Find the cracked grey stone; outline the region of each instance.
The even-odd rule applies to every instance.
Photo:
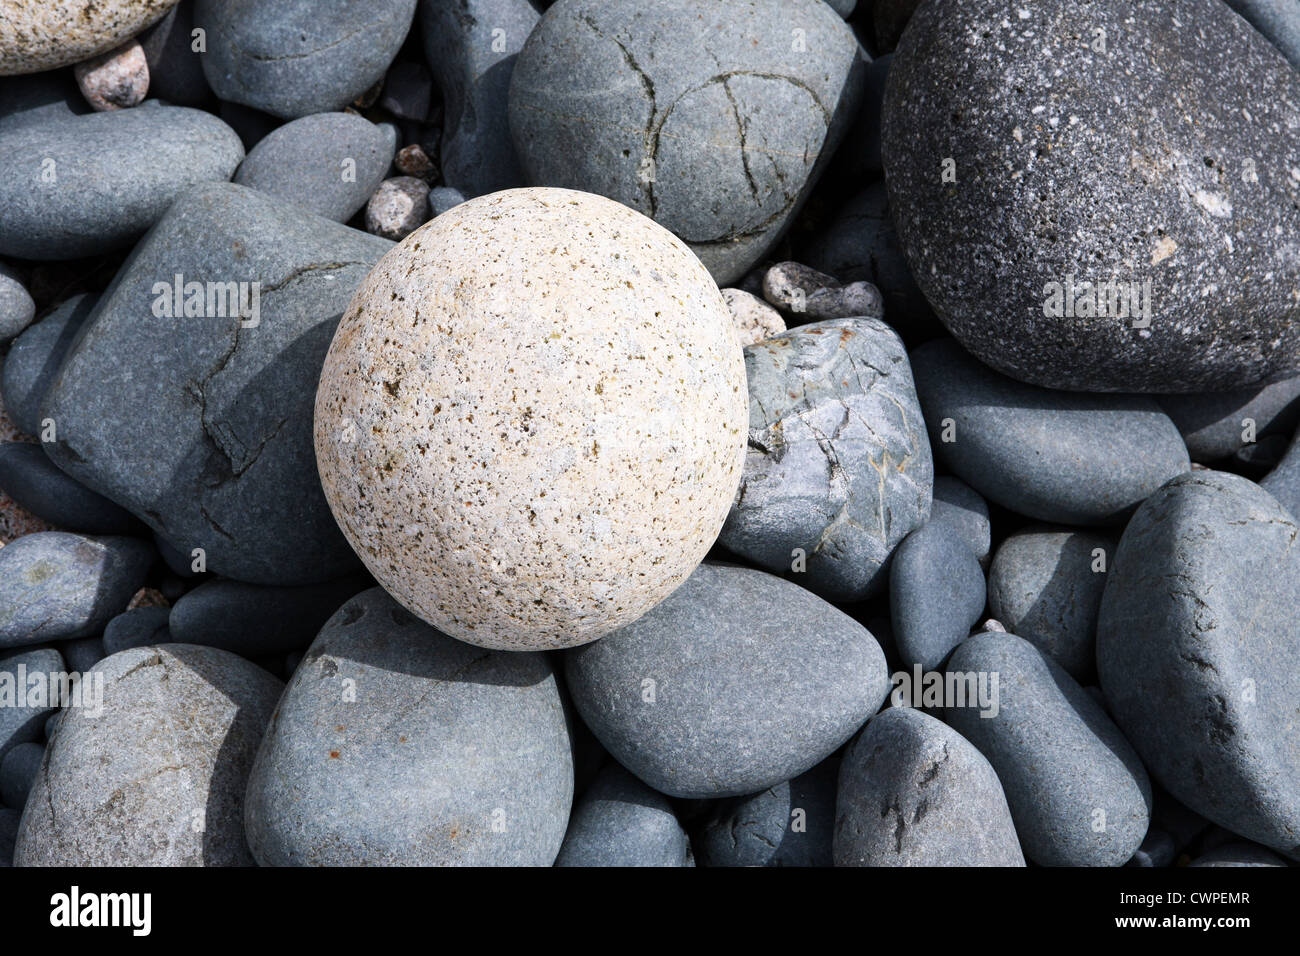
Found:
[[[164,643],[172,643],[173,639],[167,629],[170,608],[149,606],[131,609],[112,618],[105,626],[102,641],[104,656],[110,656],[124,650]]]
[[[245,842],[243,815],[248,771],[283,686],[279,680],[250,662],[218,649],[172,644],[124,651],[100,662],[91,673],[103,676],[102,713],[83,707],[67,708],[49,745],[23,815],[14,856],[15,866],[245,866],[253,863]]]
[[[886,560],[901,540],[929,517],[933,476],[931,453],[906,354],[894,331],[877,319],[842,319],[811,324],[744,349],[751,405],[748,446],[740,491],[718,541],[725,547],[775,573],[791,571],[802,549],[807,568],[796,579],[833,601],[860,600],[884,586]]]
[[[39,321],[29,327],[13,341],[0,369],[0,391],[5,411],[22,432],[35,436],[42,432],[39,407],[47,391],[52,384],[73,341],[96,304],[98,297],[92,294],[81,294],[68,299]]]
[[[911,351],[911,363],[936,459],[985,497],[1017,513],[1043,521],[1073,524],[1096,524],[1119,521],[1166,480],[1190,469],[1186,448],[1174,424],[1150,396],[1086,394],[1044,389],[1008,378],[977,362],[951,339],[934,341]]]
[[[763,278],[763,294],[767,301],[800,323],[852,317],[882,318],[884,314],[882,295],[870,282],[860,281],[845,285],[836,278],[796,262],[782,262],[768,269]]]
[[[1108,576],[1097,631],[1097,666],[1108,707],[1161,784],[1177,801],[1228,830],[1300,860],[1300,737],[1293,732],[1296,702],[1300,694],[1300,624],[1294,610],[1300,602],[1300,558],[1295,547],[1300,528],[1267,492],[1240,476],[1207,470],[1176,477],[1143,504],[1125,529]]]
[[[1046,387],[1097,392],[1177,393],[1242,389],[1300,368],[1300,297],[1297,293],[1300,223],[1300,78],[1261,36],[1219,0],[1092,0],[1039,0],[1012,8],[1002,0],[934,0],[919,6],[895,53],[884,103],[883,154],[891,205],[912,272],[942,322],[976,357],[1013,378]],[[1151,312],[1138,321],[1108,301],[1102,317],[1090,316],[1085,293],[1082,314],[1052,316],[1051,297],[1066,298],[1052,283],[1104,283],[1113,280],[1138,287]],[[945,157],[956,160],[955,183],[940,179]]]
[[[910,672],[917,664],[925,671],[937,670],[951,651],[968,637],[984,609],[986,597],[985,578],[978,559],[951,526],[931,521],[910,533],[895,550],[891,560],[889,597],[894,642],[904,668]]]
[[[391,164],[396,146],[396,130],[390,125],[376,125],[358,115],[347,113],[324,113],[301,117],[270,132],[251,150],[238,169],[233,181],[295,204],[321,217],[344,223],[362,208],[383,180]]]
[[[0,207],[6,210],[0,225],[0,254],[39,260],[60,260],[100,254],[130,244],[158,220],[178,195],[197,183],[227,181],[245,155],[235,131],[203,110],[156,105],[61,119],[0,132]]]
[[[717,798],[757,792],[803,773],[841,746],[882,703],[890,687],[882,651],[869,631],[834,607],[794,584],[761,572],[735,566],[703,564],[673,594],[637,621],[596,642],[565,652],[567,685],[581,718],[613,757],[652,788],[678,798]]]
[[[1192,460],[1207,464],[1232,456],[1262,438],[1281,433],[1292,434],[1300,423],[1300,374],[1264,386],[1228,392],[1211,392],[1157,396],[1157,400],[1182,434]],[[1253,439],[1247,442],[1248,432],[1253,432]]]
[[[1300,7],[1292,0],[1225,0],[1231,7],[1274,45],[1296,70],[1300,70]]]
[[[704,825],[697,842],[700,864],[711,867],[828,867],[832,865],[832,841],[835,823],[835,806],[839,761],[832,757],[793,779],[774,785],[759,793],[723,802]]]
[[[683,867],[692,865],[690,843],[667,798],[651,789],[612,760],[599,774],[574,807],[565,838],[554,865],[558,867]]]
[[[55,531],[26,534],[0,549],[0,647],[13,647],[88,636],[98,632],[111,617],[125,609],[135,591],[141,586],[157,555],[150,545],[138,539],[118,536],[94,537]]]
[[[517,56],[541,17],[528,0],[420,0],[423,47],[443,95],[444,121],[441,156],[444,183],[470,198],[526,184],[510,135],[508,105],[511,76]]]
[[[25,805],[44,754],[44,747],[41,743],[30,742],[16,745],[0,760],[0,803],[21,810]]]
[[[0,698],[5,704],[0,710],[0,760],[17,745],[41,740],[46,721],[59,708],[27,695],[22,680],[36,674],[46,675],[62,673],[65,669],[64,661],[57,650],[49,647],[26,647],[13,650],[0,649]]]
[[[649,5],[636,0],[561,0],[547,11],[517,57],[509,95],[509,122],[520,161],[530,181],[606,195],[654,219],[688,243],[721,286],[730,285],[764,257],[796,215],[857,110],[864,69],[852,29],[820,0],[664,0]],[[803,51],[791,36],[795,28],[803,30]]]
[[[372,0],[364,5],[345,0],[197,0],[193,22],[207,29],[208,52],[201,59],[207,81],[221,99],[249,106],[286,119],[342,109],[381,80],[406,37],[415,12],[416,0]]]
[[[989,553],[991,545],[991,525],[987,503],[981,495],[959,479],[949,476],[939,476],[934,479],[930,522],[946,524],[952,528],[982,564]]]
[[[48,454],[63,471],[131,511],[185,556],[204,548],[207,570],[252,583],[292,585],[332,579],[356,567],[356,560],[329,512],[314,464],[311,435],[314,393],[333,331],[357,284],[391,244],[241,186],[212,183],[184,194],[125,262],[64,365],[40,412],[57,423],[57,441],[45,445]],[[154,314],[160,299],[168,299],[176,274],[193,283],[260,282],[257,319],[219,314],[173,318]]]
[[[29,326],[35,315],[35,303],[22,282],[19,273],[12,267],[0,261],[0,344],[16,336]]]
[[[0,489],[21,507],[61,530],[90,534],[128,534],[137,527],[127,511],[108,499],[85,487],[63,472],[52,463],[39,445],[26,442],[0,442]]]
[[[181,0],[164,17],[138,37],[144,51],[149,71],[149,89],[156,98],[178,105],[199,107],[209,103],[213,95],[203,72],[202,59],[204,54],[193,49],[194,0]]]
[[[1150,780],[1136,752],[1099,704],[1062,668],[1033,645],[1013,634],[986,632],[972,637],[959,646],[948,662],[947,673],[998,675],[997,714],[970,706],[945,708],[946,723],[977,747],[990,762],[1001,780],[1025,857],[1041,866],[1121,866],[1133,856],[1148,829],[1152,799]]]
[[[1281,461],[1258,483],[1268,492],[1294,517],[1300,517],[1300,432],[1297,432]]]
[[[1082,685],[1095,682],[1095,637],[1099,610],[1110,564],[1114,559],[1118,541],[1110,536],[1082,531],[1033,526],[1009,535],[998,548],[989,569],[988,594],[990,612],[1011,632],[1033,644],[1056,661]]]
[[[833,847],[835,866],[964,866],[1019,867],[1026,865],[1002,786],[990,762],[966,739],[939,720],[916,709],[894,707],[872,718],[847,750],[840,766]]]
[[[291,679],[254,766],[248,789],[247,822],[249,845],[261,865],[552,865],[563,841],[573,796],[572,749],[560,692],[548,658],[542,653],[491,651],[454,641],[413,617],[377,587],[350,599],[327,623]]]

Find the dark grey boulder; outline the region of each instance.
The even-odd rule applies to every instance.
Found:
[[[44,699],[26,692],[31,688],[30,677],[35,674],[43,676],[48,687],[48,675],[64,673],[64,662],[58,651],[49,647],[32,647],[13,650],[0,649],[0,745],[0,760],[17,745],[41,740],[44,726],[49,716],[58,710],[59,701],[51,702],[47,693]]]
[[[648,787],[612,760],[600,773],[575,805],[564,840],[554,865],[558,867],[682,867],[692,865],[690,843],[667,798]]]
[[[13,341],[0,370],[0,392],[6,412],[22,432],[37,437],[42,431],[39,407],[75,338],[96,304],[98,297],[92,294],[80,294],[63,302],[48,315],[28,328]]]
[[[77,482],[54,465],[39,445],[26,442],[7,442],[0,445],[0,489],[26,510],[61,529],[90,534],[126,534],[137,527],[129,512],[109,500]]]
[[[1157,400],[1182,434],[1192,460],[1201,463],[1211,463],[1231,456],[1260,439],[1282,433],[1291,434],[1300,423],[1300,376],[1293,376],[1267,385],[1238,391],[1157,396]]]
[[[755,794],[722,802],[704,824],[696,844],[700,865],[713,867],[828,867],[832,865],[832,845],[839,760],[830,758],[805,773]]]

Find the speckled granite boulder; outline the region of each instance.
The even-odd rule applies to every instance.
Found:
[[[354,287],[391,244],[238,185],[216,184],[194,188],[179,200],[124,265],[63,367],[40,412],[57,423],[57,440],[45,446],[54,463],[84,484],[126,507],[188,557],[202,547],[207,570],[254,583],[297,584],[330,579],[356,567],[354,557],[331,517],[311,461],[311,402],[330,337]],[[202,314],[174,316],[177,296]]]
[[[227,181],[245,155],[238,137],[224,122],[201,110],[156,105],[65,119],[0,131],[0,207],[6,210],[0,222],[0,254],[43,260],[62,260],[106,252],[133,242],[161,217],[175,198],[194,184]]]
[[[254,755],[283,685],[273,676],[246,660],[216,649],[174,644],[123,651],[97,664],[91,675],[103,680],[102,714],[79,706],[66,709],[49,746],[23,816],[15,852],[15,866],[223,866],[252,864],[242,829],[245,786]]]
[[[1001,0],[934,0],[919,7],[894,56],[884,108],[883,152],[891,205],[912,272],[944,324],[976,356],[1010,376],[1044,386],[1088,391],[1187,392],[1241,388],[1300,367],[1300,174],[1300,78],[1270,45],[1220,0],[1040,0],[1013,6]],[[1099,309],[1086,287],[1113,280],[1139,293],[1139,317],[1108,292]]]
[[[830,758],[805,773],[755,794],[722,802],[702,828],[696,847],[701,865],[716,867],[828,867],[832,865],[832,845],[839,760]]]
[[[929,517],[933,462],[906,354],[896,334],[879,319],[841,319],[807,325],[744,349],[750,399],[748,446],[740,491],[719,539],[727,548],[774,572],[796,571],[801,583],[834,601],[854,601],[878,590],[885,584],[885,562],[899,542]]]
[[[716,798],[758,792],[812,768],[852,735],[883,701],[889,688],[883,653],[870,632],[836,608],[794,584],[765,573],[739,567],[704,564],[666,600],[637,621],[596,643],[570,651],[566,657],[567,684],[580,715],[605,748],[623,765],[656,790],[680,798]]]
[[[532,182],[581,189],[606,195],[648,215],[691,244],[720,285],[730,285],[763,257],[798,211],[856,111],[862,87],[863,62],[852,30],[821,0],[659,0],[651,5],[635,0],[562,0],[551,7],[528,39],[516,63],[509,96],[510,124],[520,161]]]
[[[507,190],[462,203],[410,235],[375,267],[357,291],[328,352],[316,401],[315,442],[321,477],[334,516],[372,574],[398,601],[447,634],[480,646],[519,650],[564,647],[590,641],[636,619],[673,591],[708,553],[734,497],[743,462],[746,401],[743,359],[730,314],[709,274],[684,244],[654,222],[608,199],[567,189]]]
[[[554,864],[559,867],[682,867],[692,865],[689,841],[666,797],[652,790],[616,763],[610,761],[575,805],[564,841]]]
[[[1293,376],[1264,386],[1228,392],[1208,392],[1191,394],[1158,396],[1157,400],[1182,434],[1192,460],[1201,463],[1211,463],[1228,457],[1262,438],[1283,433],[1290,436],[1300,424],[1300,376]]]
[[[4,17],[0,22],[0,76],[31,73],[60,67],[87,59],[110,49],[133,36],[160,18],[175,4],[177,0],[42,0],[7,4]]]
[[[911,353],[912,370],[936,457],[977,491],[1008,509],[1039,520],[1078,524],[1092,524],[1117,521],[1167,480],[1190,468],[1185,446],[1175,426],[1151,397],[1092,395],[1043,389],[1007,378],[980,364],[950,339],[927,343]]]
[[[552,865],[564,837],[573,795],[573,756],[560,693],[548,659],[541,654],[492,652],[450,639],[417,620],[376,587],[351,599],[328,622],[290,681],[255,763],[248,788],[247,829],[251,852],[261,865]]]
[[[997,712],[988,716],[976,707],[947,707],[945,714],[948,724],[977,747],[992,764],[1003,786],[1026,858],[1042,866],[1121,866],[1133,856],[1149,826],[1151,785],[1138,755],[1104,711],[1061,667],[1028,642],[1011,634],[986,632],[970,638],[956,649],[948,664],[948,673],[999,675]]]
[[[890,610],[894,642],[904,668],[910,670],[919,663],[923,671],[937,670],[950,652],[968,636],[985,607],[986,595],[985,578],[977,557],[965,544],[956,530],[942,523],[930,522],[909,534],[894,552],[889,573]]]
[[[966,739],[938,719],[912,708],[891,708],[873,718],[848,749],[840,766],[834,839],[835,866],[1024,866],[1024,860],[1001,783],[988,760]]]
[[[348,0],[198,0],[193,22],[207,30],[208,51],[201,59],[208,82],[219,97],[287,119],[342,109],[380,80],[401,46],[412,22],[417,0],[373,0],[362,5]]]
[[[1174,479],[1144,503],[1125,530],[1108,578],[1097,631],[1097,664],[1108,707],[1164,788],[1186,806],[1235,833],[1300,859],[1300,738],[1293,731],[1300,686],[1300,552],[1294,550],[1300,527],[1266,492],[1242,477],[1206,470]]]

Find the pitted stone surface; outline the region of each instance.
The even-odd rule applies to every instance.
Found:
[[[41,0],[17,4],[6,4],[5,15],[0,21],[0,76],[32,73],[64,66],[84,60],[113,48],[161,18],[176,4],[177,0]]]

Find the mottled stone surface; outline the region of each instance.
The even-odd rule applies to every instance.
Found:
[[[746,403],[743,356],[726,305],[708,274],[683,243],[648,219],[610,200],[564,189],[508,190],[461,204],[411,235],[376,266],[357,292],[327,355],[316,403],[316,452],[325,491],[339,524],[375,578],[404,605],[444,632],[482,646],[517,649],[569,646],[593,640],[637,618],[673,591],[709,551],[735,494],[743,462]]]
[[[249,846],[261,865],[551,865],[562,844],[573,795],[573,763],[565,714],[554,673],[544,654],[491,652],[448,638],[415,619],[376,587],[351,599],[327,623],[289,683],[257,758],[248,787],[247,823]]]
[[[133,39],[117,48],[74,66],[74,73],[80,89],[87,102],[95,111],[106,112],[135,106],[143,101],[150,88],[150,75],[147,61],[142,45]]]
[[[828,867],[832,865],[832,846],[839,761],[830,757],[807,772],[754,794],[722,802],[703,826],[695,848],[703,866],[771,867]]]
[[[1089,391],[1187,392],[1241,388],[1300,367],[1300,75],[1220,0],[1093,0],[1037,0],[1014,7],[1000,0],[936,0],[920,6],[892,61],[884,109],[883,151],[891,204],[912,272],[943,323],[976,356],[1008,375],[1039,385]],[[1062,316],[1048,315],[1049,283],[1149,283],[1149,313],[1136,320],[1108,301],[1097,317],[1086,305]],[[954,158],[956,181],[944,181],[942,163]]]
[[[990,762],[966,739],[936,718],[911,708],[891,708],[873,718],[848,749],[840,766],[833,847],[835,866],[1024,866],[1024,860],[1002,786]]]
[[[99,663],[92,673],[103,679],[102,714],[79,706],[66,709],[48,748],[22,820],[15,852],[15,866],[224,866],[252,864],[244,839],[243,816],[245,787],[254,756],[283,684],[258,666],[217,649],[174,644],[126,650]]]
[[[1300,695],[1300,624],[1294,610],[1300,602],[1300,558],[1295,548],[1300,527],[1264,490],[1239,476],[1206,470],[1175,478],[1143,504],[1125,530],[1108,577],[1097,632],[1097,664],[1108,707],[1162,785],[1181,803],[1229,830],[1298,859],[1300,853],[1300,737],[1294,732],[1296,700]]]
[[[532,182],[586,190],[609,196],[655,219],[690,244],[721,285],[731,284],[764,256],[796,214],[852,118],[860,97],[863,68],[853,31],[821,0],[660,0],[650,5],[634,0],[563,0],[549,8],[516,61],[509,97],[510,124],[520,161]]]
[[[1300,7],[1292,0],[1225,0],[1229,5],[1267,38],[1282,54],[1295,69],[1300,70]]]
[[[159,19],[175,4],[177,0],[40,0],[8,5],[0,25],[0,76],[32,73],[76,63],[111,49]]]
[[[780,313],[773,307],[757,297],[741,289],[728,288],[721,291],[734,320],[742,346],[749,346],[786,332],[786,325]]]
[[[575,806],[563,844],[555,861],[558,867],[681,867],[691,865],[690,843],[667,798],[648,787],[612,760],[600,773]]]
[[[744,349],[750,399],[748,447],[740,490],[719,540],[729,549],[774,572],[798,570],[800,582],[835,601],[859,600],[883,586],[887,557],[908,532],[928,519],[934,466],[906,354],[896,334],[879,319],[841,319],[808,325]]]

